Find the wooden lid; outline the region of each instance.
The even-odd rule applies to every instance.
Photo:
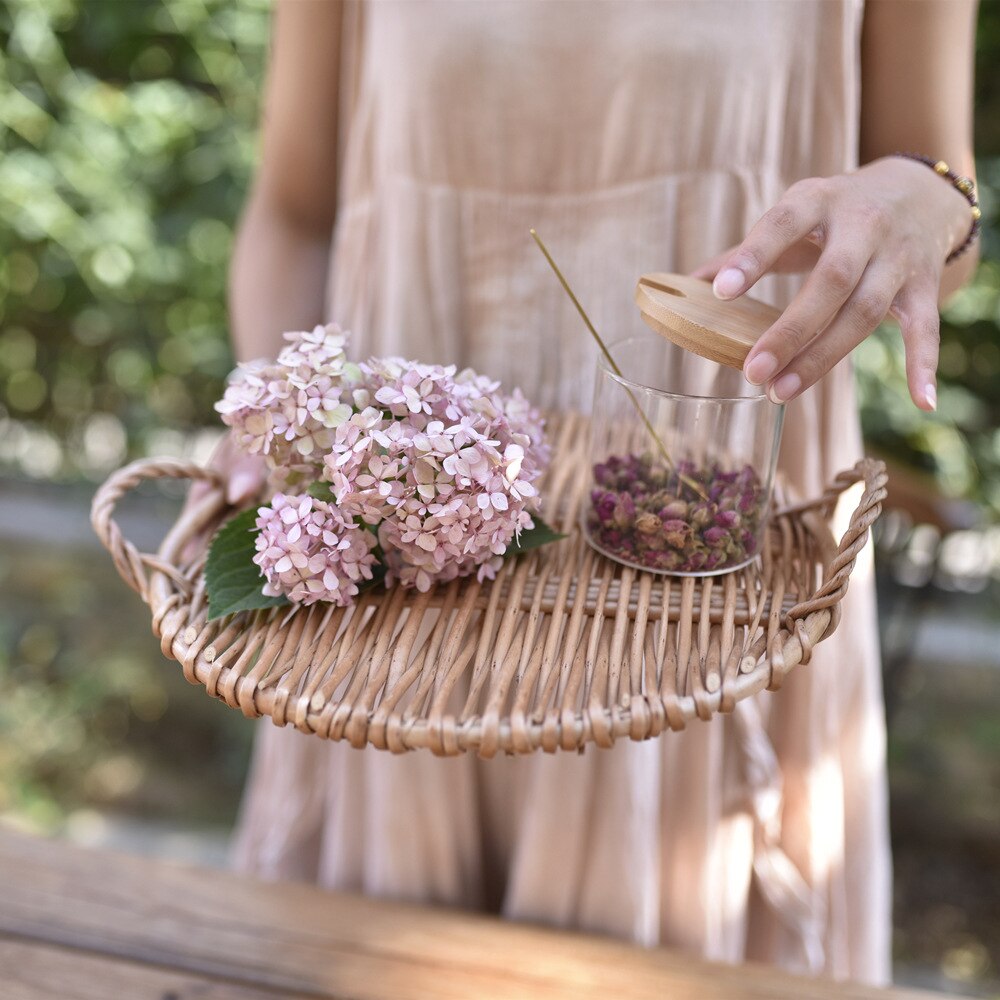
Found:
[[[654,273],[641,276],[635,291],[635,301],[646,324],[682,348],[719,363],[741,369],[752,346],[780,315],[782,311],[746,296],[726,302],[715,297],[710,282],[680,274]]]

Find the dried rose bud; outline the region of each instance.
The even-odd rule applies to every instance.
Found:
[[[603,522],[607,522],[613,517],[617,501],[613,493],[595,490],[591,494],[592,506],[598,517]]]
[[[706,542],[714,548],[719,546],[728,540],[730,536],[728,531],[724,528],[720,527],[711,527],[704,532],[703,537]]]
[[[648,511],[643,511],[636,517],[635,524],[636,530],[644,534],[651,534],[659,531],[661,527],[661,521],[656,515]]]
[[[703,502],[696,505],[692,511],[690,516],[690,520],[693,527],[698,528],[702,528],[710,524],[713,519],[712,509],[710,504]]]
[[[739,514],[731,510],[722,510],[716,514],[714,522],[715,526],[722,528],[727,528],[738,527],[741,521]]]
[[[631,527],[636,513],[636,506],[634,501],[630,494],[626,493],[622,493],[618,495],[612,517],[612,523],[617,527],[621,529],[626,529]]]
[[[704,568],[707,561],[707,554],[703,551],[694,551],[688,559],[685,569],[689,572],[696,571]]]
[[[681,548],[685,543],[691,533],[691,529],[687,522],[678,519],[674,519],[663,522],[662,527],[664,532],[663,536],[668,544],[677,548]]]
[[[648,481],[653,488],[659,489],[665,486],[669,480],[669,472],[665,469],[657,469],[648,474]]]
[[[674,500],[663,507],[660,513],[661,518],[665,520],[679,519],[683,520],[688,517],[689,509],[689,505],[685,502],[681,500]]]

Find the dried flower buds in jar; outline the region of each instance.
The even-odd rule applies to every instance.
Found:
[[[701,468],[691,461],[680,461],[673,469],[651,455],[612,455],[593,467],[594,484],[590,496],[591,505],[587,515],[587,529],[594,543],[609,555],[635,566],[667,572],[700,574],[717,572],[747,564],[758,552],[758,538],[766,510],[767,491],[751,465],[730,471],[717,464]]]

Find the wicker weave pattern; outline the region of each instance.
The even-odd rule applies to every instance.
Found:
[[[704,579],[663,577],[622,567],[592,552],[576,527],[587,492],[586,421],[575,415],[549,421],[556,457],[543,485],[546,517],[570,537],[505,563],[496,581],[481,585],[472,580],[457,581],[426,594],[397,589],[365,593],[350,610],[323,606],[242,613],[209,623],[202,571],[209,533],[229,514],[215,473],[169,460],[136,462],[113,475],[95,495],[91,520],[122,576],[152,608],[152,624],[165,655],[181,662],[186,678],[251,717],[263,715],[321,737],[401,752],[424,747],[441,754],[575,750],[590,742],[609,747],[617,738],[647,739],[696,717],[706,720],[765,687],[775,691],[792,668],[809,660],[813,647],[836,628],[850,573],[885,497],[885,465],[869,458],[838,477],[822,496],[773,516],[762,560],[746,570]],[[142,480],[159,478],[207,479],[217,486],[177,521],[155,556],[140,554],[121,534],[111,515],[119,498]],[[838,549],[827,524],[840,493],[860,480],[865,490]]]

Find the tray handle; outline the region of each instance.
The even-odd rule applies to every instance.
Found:
[[[95,493],[91,507],[91,523],[100,540],[108,550],[122,579],[149,605],[149,582],[147,570],[153,570],[167,576],[183,590],[188,591],[193,584],[177,568],[155,555],[140,553],[134,545],[124,537],[113,516],[118,501],[142,481],[162,479],[186,479],[206,481],[217,488],[223,485],[222,477],[216,471],[203,468],[193,463],[170,459],[140,459],[113,473]]]
[[[881,513],[882,503],[886,499],[888,477],[885,462],[866,456],[851,469],[839,473],[820,498],[787,510],[820,510],[829,515],[840,495],[857,482],[864,482],[864,491],[837,548],[837,552],[826,569],[823,582],[813,597],[792,607],[785,616],[786,629],[790,632],[797,633],[796,624],[815,612],[830,609],[831,619],[824,637],[835,629],[839,621],[840,603],[846,593],[856,558],[866,543],[870,529]]]

